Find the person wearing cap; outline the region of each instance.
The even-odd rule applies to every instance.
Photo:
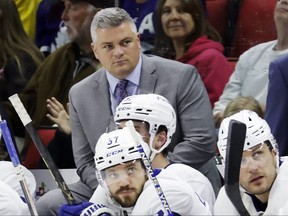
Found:
[[[288,211],[288,190],[287,186],[288,182],[288,163],[279,161],[279,157],[278,146],[272,134],[269,126],[266,121],[258,116],[255,112],[247,110],[243,110],[224,119],[220,126],[218,140],[218,148],[224,162],[224,167],[226,164],[226,152],[229,123],[232,119],[244,123],[246,126],[246,136],[241,161],[239,180],[239,188],[242,201],[250,215],[287,215]],[[215,203],[214,210],[214,215],[240,215],[227,196],[224,186],[220,191]]]

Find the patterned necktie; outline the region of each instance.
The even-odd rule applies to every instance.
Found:
[[[125,80],[120,80],[117,84],[116,89],[116,93],[118,100],[118,104],[120,104],[120,103],[124,98],[128,96],[128,94],[126,90],[126,87],[128,83],[128,80],[123,79]]]

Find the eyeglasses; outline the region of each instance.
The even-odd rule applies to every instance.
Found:
[[[241,164],[241,168],[247,168],[250,163],[254,165],[257,164],[264,164],[268,159],[268,152],[270,152],[269,148],[266,143],[262,143],[254,147],[243,152],[243,155],[246,152],[245,156],[243,156],[242,155]]]

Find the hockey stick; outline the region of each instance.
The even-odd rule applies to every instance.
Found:
[[[248,216],[250,215],[243,203],[240,193],[239,186],[239,175],[242,156],[244,143],[246,136],[246,126],[244,123],[234,120],[230,120],[229,125],[227,143],[226,157],[225,168],[225,175],[224,180],[226,193],[232,203],[238,212],[240,216]]]
[[[77,204],[72,194],[63,178],[50,154],[44,145],[36,130],[32,125],[32,121],[21,101],[17,94],[13,94],[9,99],[14,107],[22,122],[28,132],[34,143],[37,149],[44,161],[46,165],[53,177],[61,191],[66,200],[69,205],[73,205]]]
[[[25,179],[23,170],[22,169],[19,158],[17,153],[9,130],[7,124],[6,120],[1,120],[0,125],[4,140],[10,157],[13,165],[15,167],[16,173],[26,200],[29,210],[31,215],[38,215],[33,198],[32,197]]]
[[[130,131],[137,143],[137,147],[140,154],[143,162],[146,168],[147,173],[149,176],[149,177],[153,183],[154,186],[160,199],[162,205],[168,216],[173,216],[172,210],[171,210],[167,200],[159,183],[158,180],[153,171],[150,160],[147,156],[142,146],[143,140],[141,140],[137,134],[135,133],[137,133],[134,127],[134,125],[132,121],[128,121],[126,124],[127,127]]]

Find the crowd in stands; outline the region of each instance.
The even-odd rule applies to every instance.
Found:
[[[107,215],[111,212],[110,199],[124,207],[119,213],[138,214],[143,204],[142,200],[149,187],[145,179],[139,180],[144,193],[139,193],[132,203],[126,204],[121,195],[113,194],[107,182],[103,180],[110,171],[128,172],[123,164],[141,159],[132,155],[130,160],[117,158],[104,168],[97,162],[102,156],[98,146],[105,133],[110,141],[113,134],[122,137],[133,132],[124,132],[130,126],[123,123],[132,120],[136,129],[150,148],[149,153],[153,169],[162,171],[157,175],[163,182],[168,201],[177,202],[171,197],[180,195],[185,200],[186,194],[179,186],[176,195],[168,186],[179,179],[167,177],[181,171],[196,174],[203,184],[190,182],[190,176],[179,174],[179,178],[184,178],[183,185],[189,185],[207,201],[196,203],[205,215],[224,214],[226,210],[220,202],[228,203],[227,213],[234,215],[236,211],[223,188],[225,178],[217,169],[214,156],[219,156],[224,164],[229,162],[225,161],[229,121],[236,120],[247,125],[247,134],[244,146],[239,181],[244,204],[251,215],[261,212],[280,214],[288,213],[288,202],[275,203],[274,199],[279,198],[277,187],[282,188],[282,183],[278,182],[285,171],[287,165],[279,159],[288,155],[287,132],[288,126],[287,69],[288,61],[288,0],[271,1],[267,0],[117,0],[0,0],[0,119],[6,119],[22,164],[29,169],[47,168],[8,98],[16,92],[31,117],[33,125],[39,132],[47,148],[58,168],[75,168],[81,180],[69,186],[78,205],[71,208],[66,202],[59,189],[50,191],[35,202],[39,215],[79,215],[84,212],[97,211],[102,208],[92,203],[104,204]],[[255,171],[246,169],[259,158],[267,163],[271,173],[263,168],[262,174],[251,174],[251,185],[246,177]],[[2,137],[0,143],[0,161],[11,161]],[[11,194],[10,199],[20,193],[1,179],[0,186]],[[260,124],[263,128],[263,134],[256,143],[251,127],[256,127],[255,132]],[[17,199],[20,208],[11,214],[27,213],[27,207]],[[176,214],[200,213],[192,209],[177,209]],[[163,105],[162,111],[157,111],[157,118],[149,119],[154,110]],[[264,182],[269,185],[264,192],[255,186]],[[144,213],[162,214],[156,206]],[[166,109],[174,115],[168,123],[163,120],[168,117]],[[101,166],[101,172],[95,174],[95,167]],[[255,149],[266,157],[253,154]],[[107,156],[109,151],[108,147],[101,153]],[[5,200],[5,194],[0,192],[0,200]],[[7,211],[0,203],[0,213]],[[111,124],[115,130],[120,123],[121,128],[111,132]],[[137,170],[137,163],[133,162],[130,166]],[[243,166],[243,158],[251,160]],[[132,95],[144,95],[141,100]],[[272,204],[282,207],[276,211]],[[164,107],[163,100],[172,108]],[[144,118],[139,114],[146,113],[148,117]],[[212,192],[215,197],[206,198]],[[126,146],[121,141],[118,146]],[[177,168],[177,164],[184,165]]]

